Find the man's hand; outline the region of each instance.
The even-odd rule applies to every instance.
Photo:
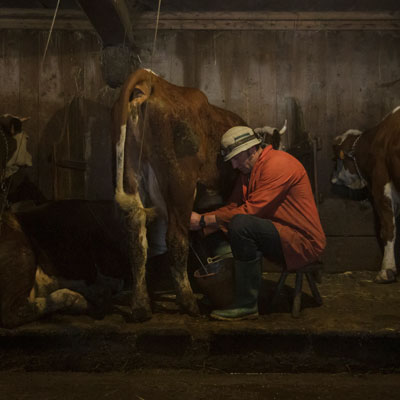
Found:
[[[190,220],[190,230],[196,231],[201,229],[200,225],[200,221],[201,215],[195,212],[192,212]]]

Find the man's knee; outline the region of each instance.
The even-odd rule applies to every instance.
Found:
[[[229,234],[239,234],[245,230],[248,226],[248,224],[249,216],[245,214],[237,214],[232,218],[228,225],[228,230]]]

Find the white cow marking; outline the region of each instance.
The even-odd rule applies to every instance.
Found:
[[[17,172],[20,167],[32,166],[32,157],[30,153],[29,153],[27,149],[28,136],[25,132],[21,132],[13,136],[17,143],[16,150],[9,160],[6,165],[6,179],[12,175]]]
[[[144,70],[155,75],[155,76],[159,76],[159,75],[150,69],[148,68],[144,68]]]
[[[384,253],[382,264],[382,270],[390,269],[394,271],[396,270],[396,267],[394,255],[394,244],[396,236],[396,226],[395,217],[399,214],[400,197],[398,192],[396,191],[392,182],[388,182],[384,187],[384,196],[390,200],[392,206],[393,216],[392,220],[394,229],[393,234],[393,239],[385,244]]]
[[[393,114],[400,110],[400,106],[396,107],[392,112],[392,114]]]
[[[336,144],[340,145],[346,140],[349,135],[353,135],[357,136],[361,134],[362,133],[360,130],[354,129],[350,129],[343,133],[343,134],[336,137],[334,139],[335,142],[339,142]]]
[[[124,162],[124,153],[126,134],[126,124],[121,126],[121,129],[120,138],[117,144],[116,145],[116,191],[120,193],[124,193],[123,184]]]

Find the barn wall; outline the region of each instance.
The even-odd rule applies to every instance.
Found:
[[[322,148],[318,153],[318,176],[320,192],[325,195],[329,195],[332,164],[331,144],[332,138],[350,128],[364,129],[378,123],[384,115],[400,104],[400,60],[399,31],[356,30],[318,31],[275,30],[256,31],[252,30],[234,31],[170,31],[162,30],[158,34],[154,56],[152,52],[154,32],[145,30],[136,34],[136,41],[142,50],[140,56],[144,65],[150,68],[175,84],[200,88],[208,97],[210,102],[238,113],[253,127],[267,125],[280,127],[286,118],[287,97],[295,97],[299,102],[304,115],[305,128],[311,136],[321,136]]]
[[[212,103],[238,113],[253,127],[268,125],[281,126],[287,116],[288,98],[296,98],[302,108],[306,130],[313,136],[321,137],[322,148],[318,153],[318,171],[319,189],[325,197],[330,194],[331,142],[333,137],[350,128],[364,129],[377,123],[387,113],[400,104],[400,61],[399,30],[259,30],[186,30],[159,30],[153,56],[154,30],[136,30],[135,37],[142,66],[151,68],[174,84],[201,88]],[[33,167],[26,172],[48,199],[67,198],[107,199],[112,197],[112,185],[109,134],[111,126],[110,110],[117,93],[104,83],[102,71],[102,46],[95,32],[88,27],[81,31],[55,30],[45,59],[41,67],[48,30],[0,29],[0,112],[32,117],[25,125],[32,138],[29,145],[33,156]],[[371,208],[364,204],[342,203],[328,199],[320,205],[321,218],[328,237],[325,266],[328,270],[377,269],[381,255],[376,241]],[[345,254],[342,249],[353,249]]]
[[[313,30],[219,31],[159,30],[153,57],[152,52],[154,30],[138,30],[135,36],[143,66],[150,67],[168,80],[179,85],[198,87],[205,92],[211,102],[240,114],[253,127],[265,125],[281,126],[287,116],[287,98],[295,97],[303,110],[305,126],[310,135],[322,137],[322,148],[318,153],[318,173],[319,189],[325,197],[330,192],[331,156],[331,142],[333,137],[350,128],[364,129],[377,123],[388,112],[400,104],[400,60],[399,31],[319,31]],[[109,142],[109,110],[115,95],[103,81],[101,66],[101,44],[93,31],[54,31],[46,57],[41,67],[48,31],[32,30],[0,30],[0,80],[2,91],[0,111],[32,117],[26,126],[31,134],[31,147],[34,157],[34,165],[29,174],[48,198],[59,197],[109,198],[112,194]]]
[[[38,186],[47,199],[60,198],[78,198],[101,199],[110,198],[112,191],[109,133],[110,127],[110,108],[114,93],[103,82],[101,67],[101,44],[95,32],[54,31],[44,61],[43,57],[49,31],[33,30],[0,30],[0,113],[9,113],[32,118],[25,124],[25,129],[30,135],[29,149],[33,156],[33,167],[26,170],[31,181]]]

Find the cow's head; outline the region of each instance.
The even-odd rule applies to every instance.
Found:
[[[352,129],[339,136],[335,137],[333,145],[334,154],[335,168],[331,181],[334,185],[341,185],[354,190],[362,189],[366,187],[366,182],[360,175],[357,169],[356,161],[354,160],[353,145],[363,132]]]
[[[277,150],[285,150],[284,146],[281,142],[281,136],[286,132],[287,126],[287,121],[286,119],[284,125],[279,131],[277,128],[266,126],[254,129],[254,131],[262,140],[262,145],[272,144],[273,148]]]
[[[21,118],[8,114],[0,115],[0,145],[1,175],[3,178],[7,178],[17,172],[20,167],[32,166],[32,157],[27,148],[28,135],[22,130],[22,123],[29,118]]]

